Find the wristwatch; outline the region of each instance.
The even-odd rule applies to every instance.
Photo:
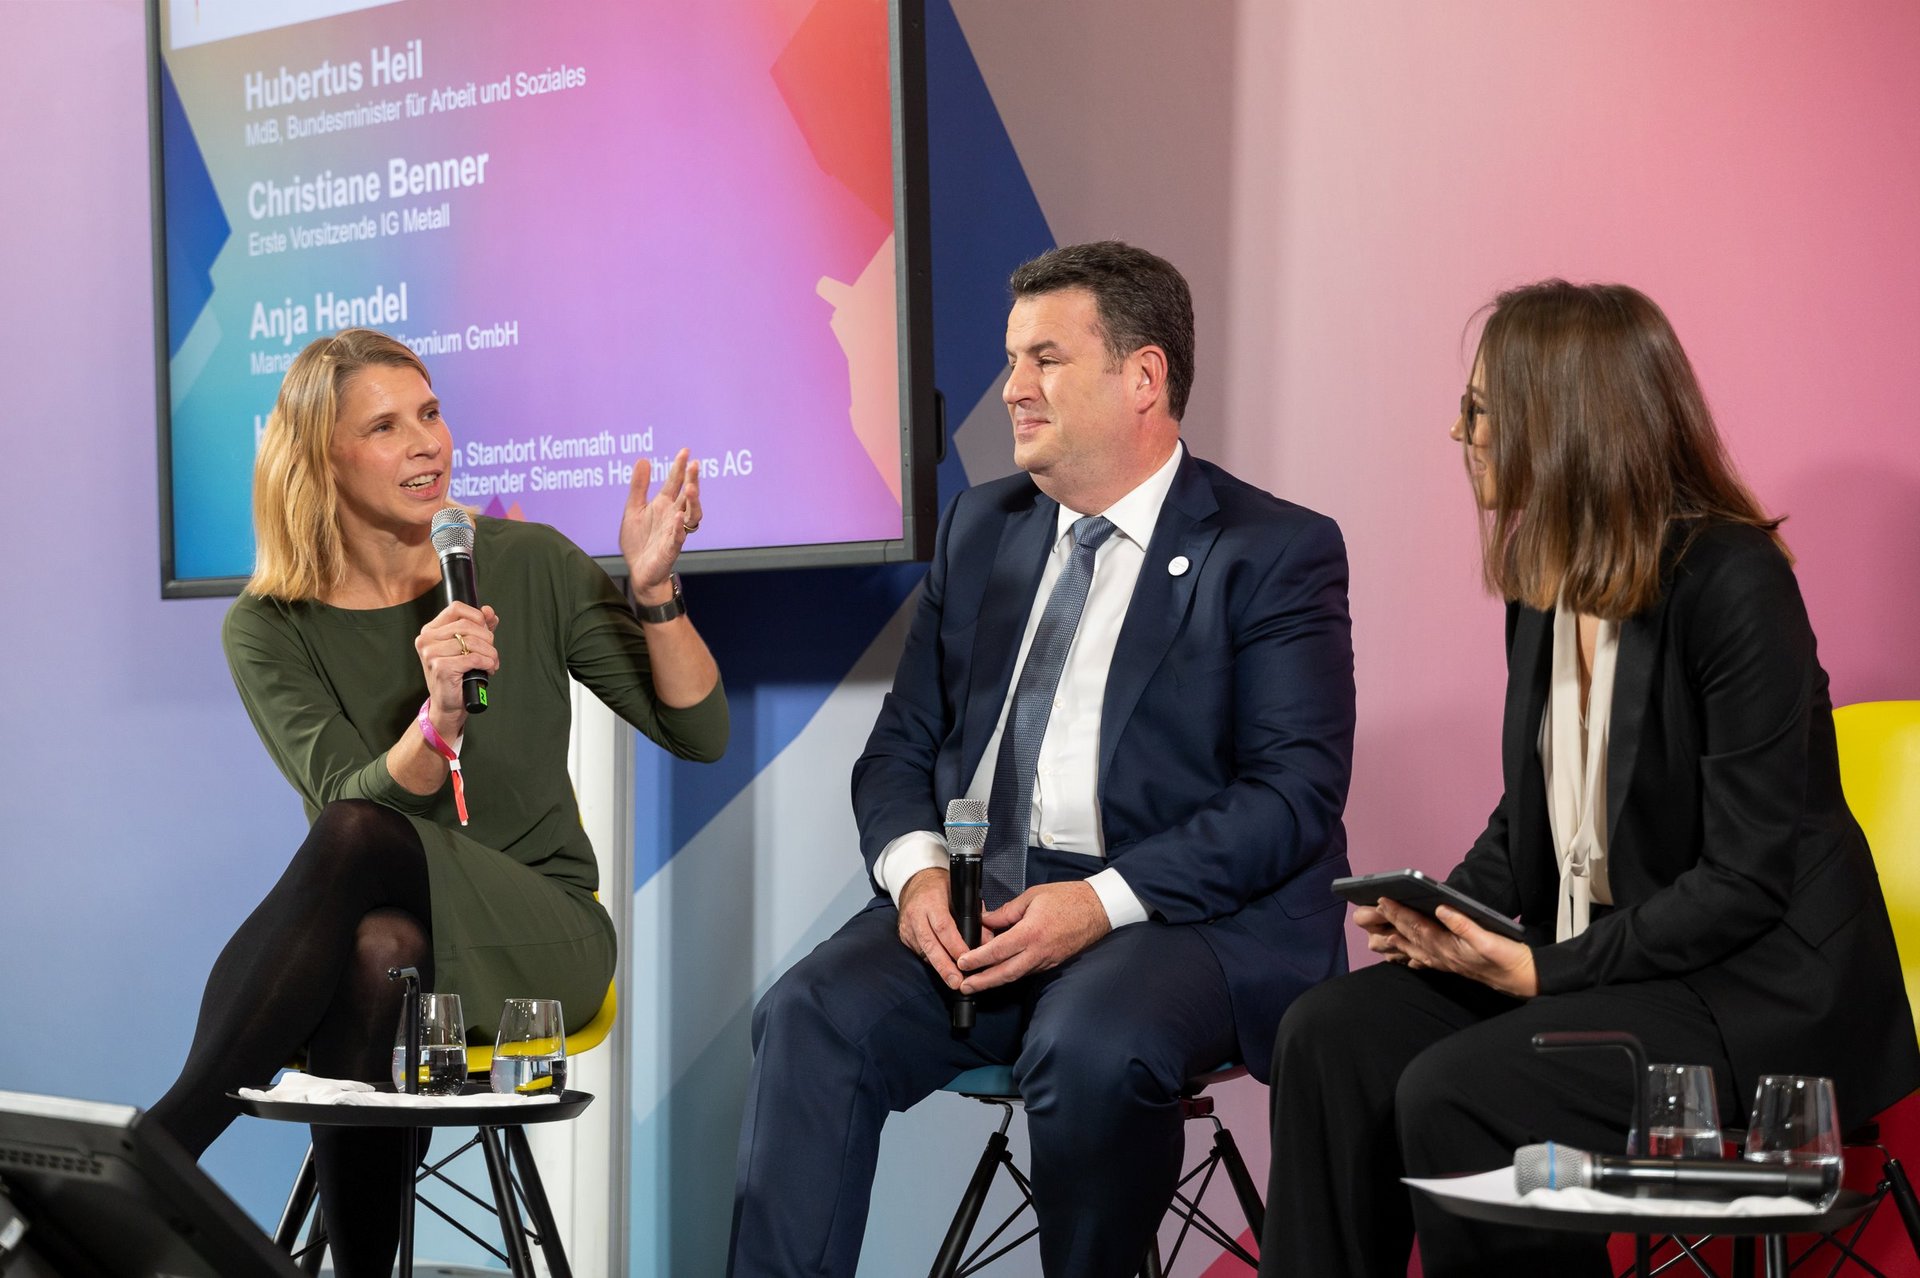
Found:
[[[665,603],[654,605],[642,605],[635,601],[634,610],[638,618],[644,623],[665,623],[685,615],[687,611],[678,574],[673,572],[668,579],[672,588],[672,598]]]

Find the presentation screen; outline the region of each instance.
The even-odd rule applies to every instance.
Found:
[[[682,446],[700,465],[704,520],[683,567],[773,567],[925,558],[932,546],[934,442],[926,255],[923,36],[917,0],[152,0],[151,15],[163,594],[235,593],[253,569],[250,483],[256,446],[288,363],[313,338],[358,325],[387,331],[425,361],[454,440],[450,497],[489,515],[550,523],[614,568],[619,514],[636,466],[658,476]]]

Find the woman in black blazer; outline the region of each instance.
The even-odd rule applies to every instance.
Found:
[[[1438,922],[1387,901],[1354,914],[1384,962],[1324,984],[1295,1002],[1278,1031],[1273,1070],[1273,1161],[1261,1274],[1404,1275],[1416,1226],[1426,1276],[1608,1273],[1603,1237],[1472,1225],[1405,1191],[1398,1178],[1483,1171],[1510,1164],[1516,1147],[1547,1138],[1599,1152],[1623,1152],[1633,1080],[1614,1054],[1538,1056],[1529,1040],[1541,1030],[1620,1029],[1639,1035],[1652,1059],[1710,1065],[1727,1122],[1740,1122],[1761,1072],[1833,1077],[1844,1124],[1858,1123],[1920,1085],[1920,1052],[1870,851],[1841,794],[1827,680],[1778,528],[1733,474],[1692,370],[1664,314],[1635,289],[1548,281],[1502,294],[1487,320],[1455,427],[1482,515],[1485,580],[1507,600],[1508,683],[1502,739],[1504,795],[1449,883],[1523,923],[1527,942],[1508,941],[1443,908]]]

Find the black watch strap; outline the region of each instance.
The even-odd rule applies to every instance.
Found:
[[[634,604],[635,615],[644,623],[665,623],[683,616],[687,611],[678,574],[674,573],[669,578],[672,588],[672,598],[665,603],[653,605]]]

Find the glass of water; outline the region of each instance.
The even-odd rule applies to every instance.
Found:
[[[491,1087],[494,1093],[537,1096],[558,1094],[566,1088],[567,1069],[563,1014],[560,1001],[554,999],[520,998],[504,1002],[491,1068]]]
[[[1720,1159],[1723,1153],[1713,1074],[1707,1066],[1680,1064],[1650,1064],[1645,1078],[1644,1107],[1649,1156],[1694,1159]]]
[[[420,1013],[421,1049],[418,1078],[420,1094],[437,1096],[456,1094],[465,1082],[467,1074],[465,1027],[459,995],[424,993],[418,995]],[[406,1019],[404,1005],[394,1043],[392,1073],[396,1091],[405,1091]]]
[[[1842,1166],[1842,1143],[1833,1084],[1829,1078],[1805,1076],[1770,1075],[1759,1078],[1745,1146],[1746,1160],[1819,1167],[1825,1174],[1826,1193],[1821,1202],[1822,1207],[1831,1205],[1839,1190]]]

